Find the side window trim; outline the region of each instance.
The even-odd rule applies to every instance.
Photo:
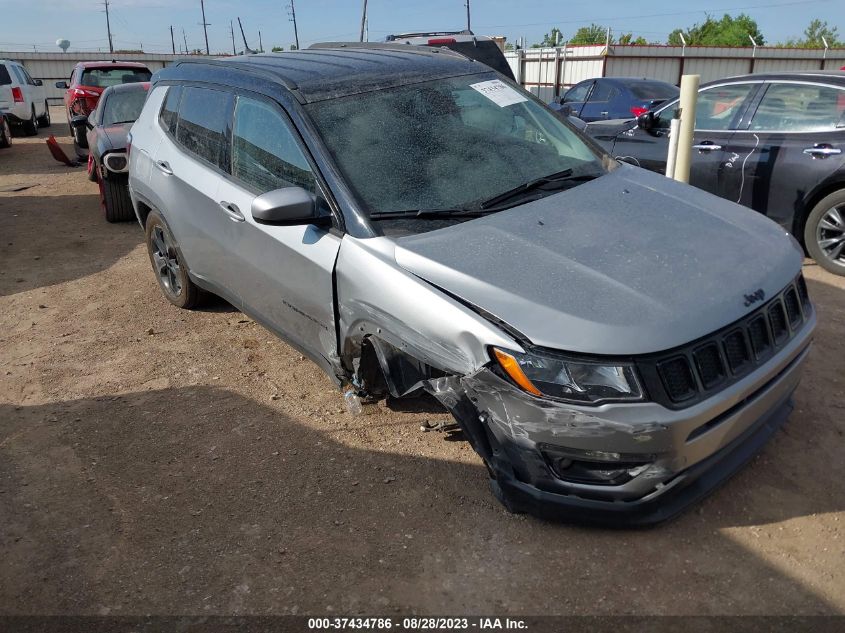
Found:
[[[233,109],[233,119],[231,123],[232,131],[230,141],[230,156],[234,139],[234,116],[237,110],[237,99],[241,97],[249,98],[269,104],[272,108],[281,114],[283,120],[288,126],[293,138],[306,160],[315,178],[317,188],[319,193],[326,202],[334,220],[334,225],[340,232],[345,232],[345,224],[342,212],[327,182],[293,118],[285,107],[274,99],[262,94],[242,89],[235,89],[233,93],[236,99]],[[226,175],[235,185],[257,195],[261,195],[257,191],[230,173]]]

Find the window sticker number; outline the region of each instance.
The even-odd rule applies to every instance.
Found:
[[[505,107],[522,102],[527,101],[527,98],[502,81],[497,79],[473,84],[470,87],[477,91],[501,107]]]

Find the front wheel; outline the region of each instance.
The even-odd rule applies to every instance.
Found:
[[[128,184],[125,178],[117,178],[103,179],[101,176],[98,181],[100,187],[101,203],[106,220],[111,223],[129,221],[135,219],[135,217],[128,188]]]
[[[201,291],[190,279],[185,266],[178,253],[176,243],[165,223],[157,211],[150,211],[146,221],[146,239],[148,254],[160,288],[165,297],[171,303],[179,308],[189,309],[198,305],[201,298]]]
[[[31,109],[31,116],[29,120],[24,122],[22,127],[25,135],[29,136],[33,136],[37,135],[38,129],[38,119],[35,110],[34,104]]]
[[[9,126],[8,121],[5,116],[0,116],[0,148],[6,148],[10,147],[12,143],[12,139],[11,130]]]
[[[804,230],[804,241],[808,252],[821,267],[830,272],[837,275],[845,275],[845,189],[831,194],[824,198],[812,209],[807,219]]]
[[[50,114],[49,105],[46,100],[44,104],[45,109],[44,113],[38,120],[39,127],[43,128],[47,128],[51,127],[51,118]]]

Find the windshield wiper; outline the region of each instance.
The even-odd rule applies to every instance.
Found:
[[[538,190],[555,191],[562,187],[557,186],[551,187],[546,186],[553,184],[558,185],[591,180],[596,178],[601,174],[592,174],[572,175],[572,169],[566,169],[528,182],[483,201],[480,205],[480,209],[485,210],[495,207],[500,211],[500,205],[507,201]]]
[[[460,217],[480,217],[499,209],[461,208],[447,208],[439,209],[433,208],[431,209],[413,209],[394,212],[379,212],[370,214],[369,218],[375,220],[402,219],[412,218],[425,219],[438,219]]]

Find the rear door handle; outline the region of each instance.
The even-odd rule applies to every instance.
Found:
[[[832,155],[838,155],[842,153],[842,150],[838,148],[834,148],[827,144],[817,144],[810,148],[805,148],[803,151],[804,154],[811,155],[814,159],[819,158],[825,158]]]
[[[722,146],[708,142],[704,142],[704,143],[693,145],[692,148],[693,149],[701,151],[714,151],[721,150]]]
[[[173,172],[169,165],[166,161],[156,161],[155,166],[163,173],[167,175],[173,175]]]
[[[246,220],[243,214],[235,204],[224,201],[220,201],[219,205],[224,212],[233,221],[238,222],[242,222]]]

